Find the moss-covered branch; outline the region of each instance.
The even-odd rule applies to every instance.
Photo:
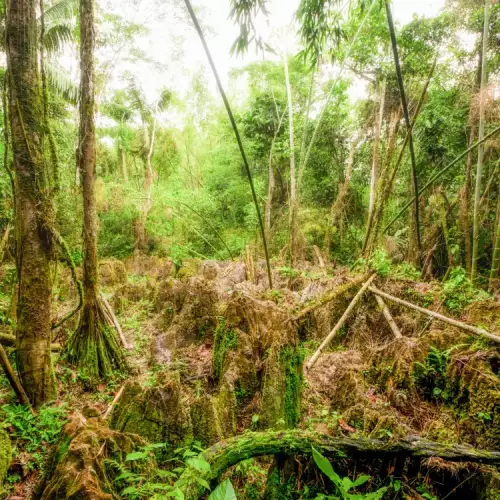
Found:
[[[425,458],[436,457],[455,462],[459,461],[474,462],[495,465],[500,465],[500,452],[480,450],[464,445],[439,443],[416,438],[408,438],[403,440],[385,441],[374,439],[360,439],[344,437],[336,437],[299,430],[277,432],[249,432],[242,435],[221,441],[206,450],[201,456],[211,465],[210,471],[205,476],[206,481],[214,481],[225,471],[243,460],[258,456],[266,456],[279,454],[291,456],[296,455],[310,455],[313,447],[329,458],[366,458],[375,457],[380,458],[407,457]]]

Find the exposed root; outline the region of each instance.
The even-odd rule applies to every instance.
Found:
[[[116,333],[109,322],[103,303],[99,299],[94,302],[85,305],[80,320],[78,328],[69,340],[66,349],[66,360],[78,368],[91,386],[102,379],[110,379],[115,375],[115,371],[127,370],[127,364]]]

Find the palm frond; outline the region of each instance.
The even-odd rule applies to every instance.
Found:
[[[157,107],[160,112],[165,111],[171,103],[172,102],[173,94],[169,89],[163,89],[161,92],[160,97],[157,104]]]
[[[54,26],[58,24],[68,24],[68,21],[77,16],[78,12],[79,0],[61,0],[50,7],[44,10],[44,21],[46,26]]]
[[[55,93],[61,96],[69,102],[76,105],[78,100],[78,87],[64,70],[50,61],[45,61],[45,71],[47,76],[47,80],[50,87]]]
[[[59,24],[53,26],[46,31],[43,41],[43,45],[45,50],[49,53],[53,53],[61,51],[64,45],[71,43],[75,40],[74,31],[71,26],[64,24]]]

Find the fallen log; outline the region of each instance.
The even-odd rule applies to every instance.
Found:
[[[324,349],[329,345],[339,330],[343,325],[360,299],[364,294],[371,284],[377,275],[374,272],[363,285],[351,302],[333,329],[324,340],[317,350],[309,360],[306,365],[306,369],[310,370],[319,357]]]
[[[466,445],[446,444],[424,440],[417,437],[409,437],[403,440],[385,441],[376,439],[337,437],[300,430],[288,431],[250,432],[221,441],[204,451],[201,455],[211,466],[210,470],[202,477],[208,482],[214,482],[229,468],[244,460],[257,456],[284,455],[288,456],[301,455],[312,455],[312,446],[328,458],[389,458],[404,457],[425,458],[436,457],[455,462],[476,462],[492,465],[500,465],[500,452],[480,450]],[[185,498],[191,498],[192,489],[188,487],[190,494]]]
[[[354,288],[360,285],[365,282],[369,275],[362,275],[351,281],[336,288],[320,297],[320,298],[313,301],[303,309],[296,313],[289,321],[296,321],[304,317],[311,312],[330,302],[335,300],[341,297],[349,292]]]
[[[389,309],[383,299],[378,295],[374,294],[375,300],[376,298],[377,303],[395,336],[397,338],[401,338],[402,336],[401,332],[390,312]]]
[[[495,342],[500,343],[500,336],[492,334],[483,329],[475,327],[451,318],[445,316],[441,314],[419,306],[381,291],[374,286],[369,286],[368,288],[372,293],[404,306],[408,308],[413,309],[434,318],[471,333],[485,337]]]

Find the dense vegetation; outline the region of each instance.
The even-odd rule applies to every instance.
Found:
[[[394,5],[383,0],[299,0],[293,21],[280,27],[270,0],[231,0],[227,6],[228,20],[240,33],[227,53],[250,61],[224,75],[212,50],[213,33],[227,28],[205,25],[204,12],[185,2],[147,3],[180,49],[194,43],[207,57],[207,67],[182,66],[178,51],[167,55],[169,70],[187,85],[157,85],[167,68],[142,48],[150,33],[147,23],[136,23],[114,3],[85,0],[1,0],[2,34],[0,176],[0,359],[4,371],[0,381],[0,488],[17,498],[189,498],[206,495],[217,498],[495,498],[500,490],[497,454],[500,435],[499,327],[500,261],[500,3],[489,0],[448,0],[436,17],[416,17],[402,26],[393,16]],[[423,439],[413,449],[407,438],[415,433]],[[70,70],[78,62],[78,79]]]

